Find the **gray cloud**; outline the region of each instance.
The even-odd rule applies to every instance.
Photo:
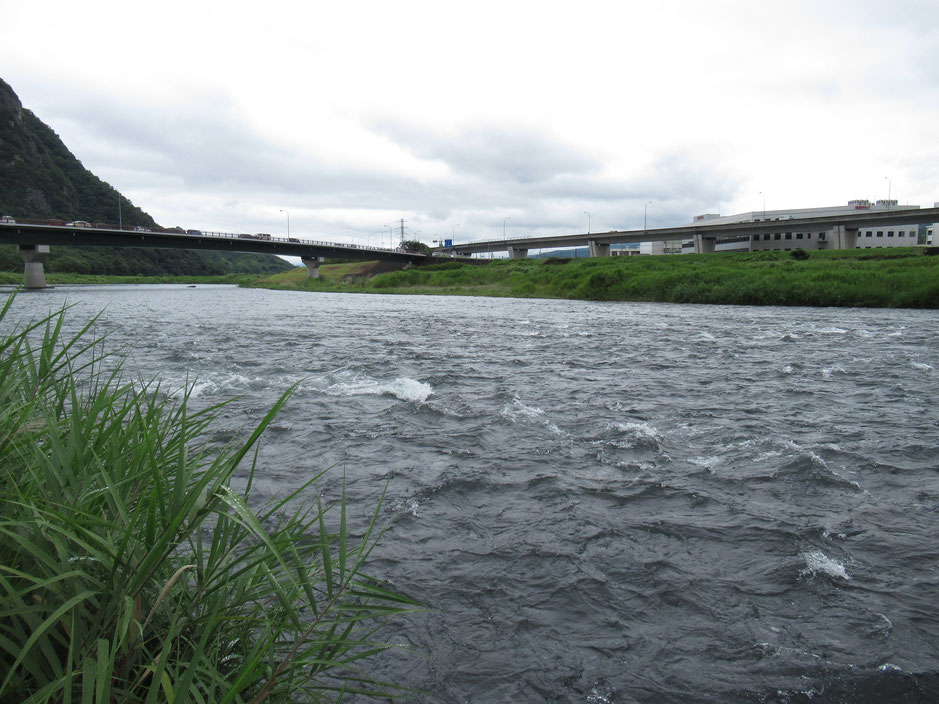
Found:
[[[508,128],[497,126],[482,126],[448,135],[423,131],[410,125],[384,123],[374,126],[375,130],[401,145],[417,156],[446,163],[457,176],[521,184],[535,184],[547,182],[560,175],[589,173],[598,169],[601,164],[570,146],[543,135],[519,128]]]
[[[545,135],[526,130],[489,126],[445,136],[402,124],[375,126],[377,133],[419,158],[447,164],[453,177],[430,182],[362,167],[338,167],[266,139],[241,120],[226,100],[209,96],[204,102],[140,111],[118,101],[87,100],[60,105],[54,118],[78,125],[83,138],[80,157],[109,173],[133,174],[138,188],[150,186],[164,194],[175,187],[191,195],[208,195],[234,204],[239,199],[255,202],[292,203],[311,210],[350,209],[412,213],[412,225],[435,233],[460,222],[460,234],[468,238],[494,235],[508,216],[514,233],[539,234],[582,231],[589,211],[595,230],[641,228],[645,201],[655,202],[648,210],[650,225],[687,223],[693,214],[714,209],[717,202],[731,198],[740,180],[723,172],[719,162],[693,154],[670,153],[660,157],[648,170],[623,182],[611,180],[602,159]]]

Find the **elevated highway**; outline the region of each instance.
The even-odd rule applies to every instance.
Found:
[[[41,288],[46,287],[42,264],[49,251],[49,246],[66,245],[83,246],[142,247],[260,253],[299,257],[307,267],[310,277],[318,277],[318,267],[326,257],[350,259],[395,261],[413,265],[453,260],[453,256],[426,255],[421,253],[392,249],[367,247],[294,238],[276,238],[269,235],[259,235],[196,231],[190,234],[173,231],[152,232],[144,230],[125,230],[107,227],[0,222],[0,244],[17,244],[26,266],[26,288]]]
[[[939,222],[939,208],[905,208],[901,207],[887,211],[860,211],[856,213],[804,218],[793,218],[755,222],[709,224],[706,220],[699,224],[677,227],[625,231],[487,240],[457,244],[446,250],[461,255],[501,251],[507,251],[511,258],[524,258],[530,249],[587,246],[591,256],[609,256],[611,245],[655,241],[694,240],[696,252],[713,252],[717,239],[791,231],[832,233],[829,239],[833,249],[854,248],[858,230],[886,225],[901,225]]]

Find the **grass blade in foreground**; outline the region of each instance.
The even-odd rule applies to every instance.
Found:
[[[204,437],[220,407],[194,412],[188,408],[188,392],[177,402],[159,393],[159,385],[136,386],[121,381],[120,369],[105,368],[103,354],[85,329],[71,339],[63,339],[61,313],[0,338],[0,629],[0,702],[166,701],[249,702],[296,700],[333,701],[350,692],[397,693],[397,688],[367,678],[367,657],[390,647],[374,638],[384,620],[415,608],[416,604],[363,574],[364,563],[379,536],[374,512],[367,532],[356,544],[349,539],[344,496],[337,509],[316,504],[291,512],[286,510],[300,490],[253,514],[246,499],[230,490],[229,480],[288,397],[288,391],[242,445],[212,452]],[[0,324],[9,313],[9,302],[0,309]]]

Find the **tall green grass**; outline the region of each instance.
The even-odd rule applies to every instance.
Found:
[[[177,398],[162,392],[158,383],[131,384],[91,334],[91,323],[73,337],[63,334],[63,313],[0,335],[0,702],[228,702],[335,701],[354,691],[393,695],[397,688],[377,683],[363,670],[363,660],[390,647],[377,639],[382,622],[417,606],[362,571],[379,535],[377,506],[360,535],[353,537],[344,496],[331,505],[305,499],[310,482],[254,511],[249,505],[258,438],[290,395],[286,393],[241,444],[213,449],[206,437],[221,407],[192,410],[187,389]],[[230,481],[239,466],[247,470],[246,489],[237,492]],[[0,326],[7,330],[11,296],[0,311]]]
[[[445,294],[582,299],[587,300],[759,305],[939,308],[939,257],[923,256],[922,248],[898,248],[894,249],[813,251],[795,256],[790,252],[774,251],[668,256],[577,258],[569,260],[495,260],[483,266],[471,265],[428,266],[377,275],[357,285],[321,281],[306,287],[312,290],[388,293]]]

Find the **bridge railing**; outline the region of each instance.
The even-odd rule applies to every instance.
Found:
[[[183,231],[179,228],[146,227],[122,228],[117,225],[101,223],[86,223],[71,225],[59,220],[54,221],[17,218],[5,219],[0,223],[0,227],[35,226],[71,232],[96,232],[105,234],[116,233],[134,235],[173,235],[182,238],[210,238],[237,241],[242,240],[272,242],[280,244],[321,247],[372,252],[383,254],[390,253],[423,254],[398,247],[389,247],[366,245],[354,243],[342,243],[294,237],[273,236],[266,234],[234,233],[217,231],[199,230]],[[435,256],[442,256],[438,251]]]
[[[220,239],[266,241],[295,245],[301,245],[383,252],[391,252],[404,251],[397,248],[380,247],[350,243],[342,243],[291,237],[277,237],[273,236],[261,237],[255,234],[201,230],[190,232],[183,232],[170,228],[122,228],[117,225],[98,223],[78,225],[69,225],[61,221],[50,221],[18,218],[10,222],[0,223],[7,226],[26,225],[36,225],[46,227],[52,227],[66,231],[81,231],[88,230],[108,232],[118,232],[124,234],[147,234],[176,235],[181,237],[214,238]]]

